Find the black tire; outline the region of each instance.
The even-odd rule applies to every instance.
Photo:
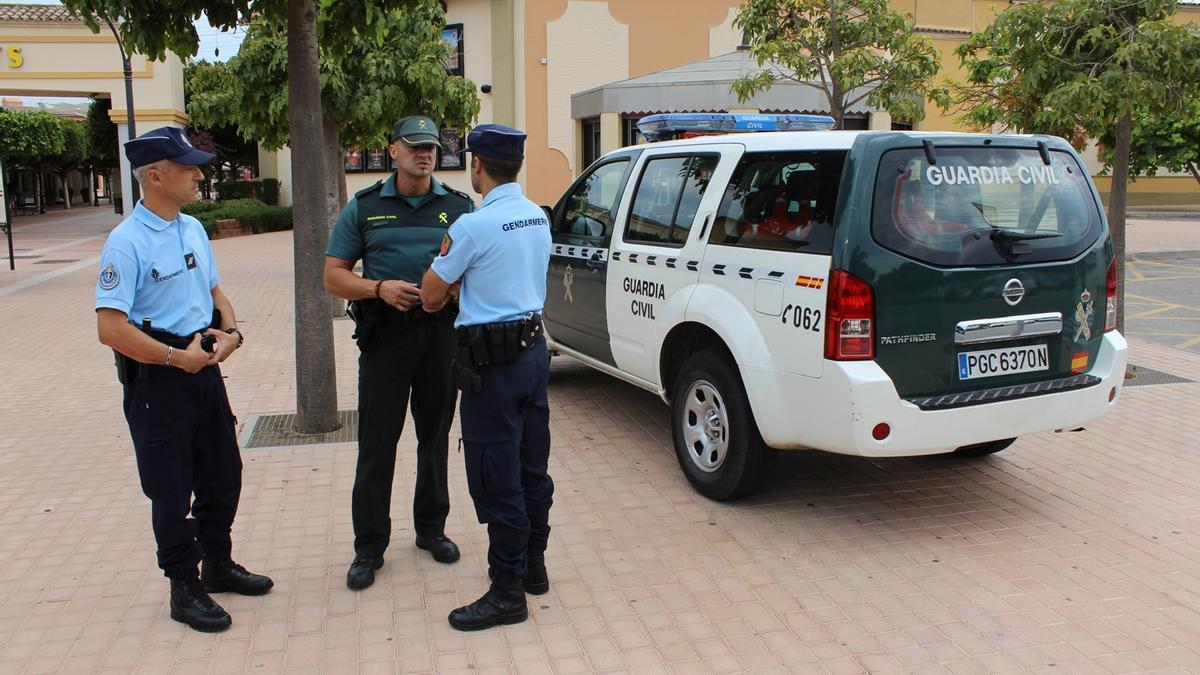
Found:
[[[672,432],[677,459],[686,478],[698,492],[716,501],[727,501],[750,495],[761,486],[774,463],[776,454],[761,439],[741,380],[733,364],[724,355],[711,351],[702,351],[691,356],[683,364],[672,386]]]
[[[982,457],[993,454],[1008,448],[1016,441],[1016,437],[960,447],[955,450],[953,454],[963,457],[971,458]]]

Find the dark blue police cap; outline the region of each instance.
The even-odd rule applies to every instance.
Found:
[[[526,133],[513,128],[497,124],[480,124],[471,131],[467,138],[467,143],[463,151],[501,160],[519,161],[524,158],[524,142],[527,137]]]
[[[214,159],[213,154],[197,150],[188,139],[184,130],[174,127],[162,127],[145,133],[125,143],[125,154],[131,165],[135,168],[166,159],[188,165],[203,165]]]

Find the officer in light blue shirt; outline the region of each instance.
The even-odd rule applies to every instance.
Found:
[[[180,128],[160,128],[125,143],[125,152],[144,194],[128,218],[111,231],[101,256],[95,303],[99,340],[114,350],[142,489],[150,500],[158,563],[170,581],[170,617],[200,631],[215,632],[231,626],[230,615],[208,595],[212,592],[233,592],[245,595],[265,594],[274,585],[269,578],[249,572],[231,559],[231,530],[240,495],[242,463],[235,433],[235,424],[219,365],[243,344],[231,303],[219,287],[217,270],[205,230],[196,219],[180,212],[181,206],[198,198],[197,183],[204,178],[199,166],[212,160],[214,155],[195,149]]]
[[[449,613],[449,623],[458,630],[475,630],[527,620],[526,593],[541,595],[550,589],[543,556],[548,542],[553,483],[547,471],[550,444],[547,387],[549,363],[541,321],[547,271],[551,250],[551,236],[545,211],[523,196],[516,178],[522,166],[525,133],[502,125],[488,124],[477,126],[468,136],[466,151],[471,152],[471,180],[473,189],[484,197],[479,210],[462,216],[449,228],[440,253],[422,279],[421,300],[425,311],[437,311],[452,293],[458,292],[456,375],[461,392],[460,420],[469,490],[480,522],[488,525],[490,590],[477,601]]]

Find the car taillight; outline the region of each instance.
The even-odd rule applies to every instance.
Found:
[[[825,358],[833,360],[869,360],[874,358],[874,341],[873,328],[874,310],[873,289],[868,283],[842,270],[831,270],[826,307],[826,325]]]
[[[1105,323],[1104,332],[1115,331],[1117,324],[1117,269],[1115,257],[1108,265],[1106,275],[1106,300]]]

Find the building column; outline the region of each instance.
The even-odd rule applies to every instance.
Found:
[[[873,130],[891,130],[892,118],[889,112],[883,111],[875,111],[870,113],[869,118],[869,124],[868,129]]]
[[[133,179],[130,172],[130,165],[124,151],[124,145],[129,139],[128,123],[117,123],[119,168],[116,180],[121,190],[123,214],[128,216],[134,207],[131,184]]]
[[[600,116],[600,123],[601,139],[600,156],[622,147],[621,130],[621,114],[613,112],[603,112]],[[580,166],[580,172],[584,168]]]

